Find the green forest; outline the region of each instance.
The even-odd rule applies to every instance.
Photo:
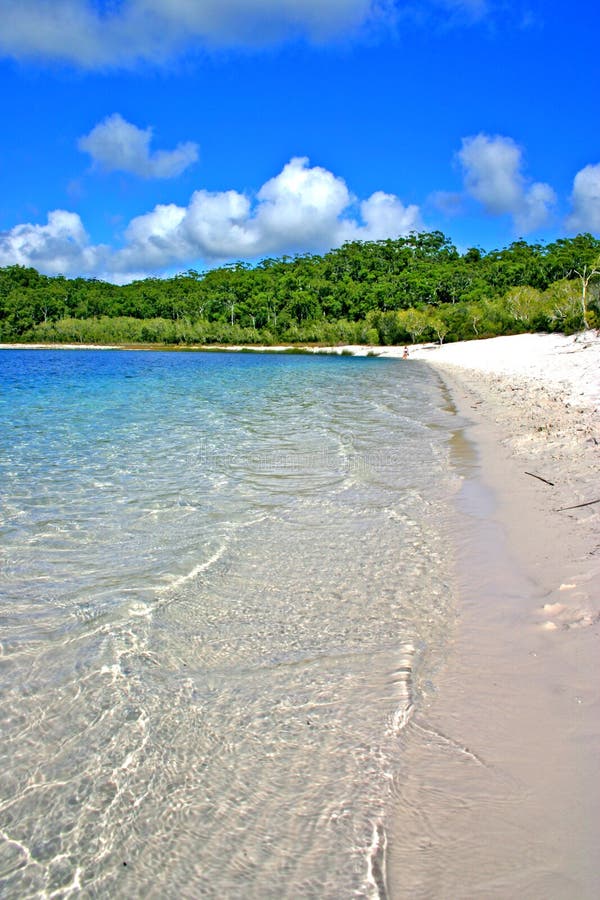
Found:
[[[4,342],[63,342],[170,345],[316,343],[400,344],[427,341],[454,341],[531,331],[574,332],[586,327],[600,327],[600,241],[588,233],[542,245],[517,240],[505,249],[486,252],[474,247],[461,254],[444,234],[435,230],[393,240],[348,243],[323,255],[308,254],[265,259],[254,265],[239,262],[201,272],[192,269],[168,278],[151,277],[121,286],[95,279],[42,275],[33,268],[16,265],[0,268],[0,340]]]

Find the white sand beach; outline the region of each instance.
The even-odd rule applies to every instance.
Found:
[[[590,332],[574,336],[530,334],[448,345],[443,347],[421,346],[411,352],[412,359],[423,359],[435,366],[449,383],[462,412],[476,424],[477,440],[481,444],[483,472],[494,486],[516,552],[552,590],[554,570],[578,568],[590,571],[579,576],[577,589],[562,588],[561,602],[547,608],[555,615],[545,623],[547,628],[591,624],[600,616],[600,579],[594,576],[600,564],[600,501],[600,459],[600,335]],[[580,607],[565,600],[567,596],[580,598]],[[534,547],[537,534],[545,535]],[[574,581],[564,576],[562,582]]]
[[[460,502],[473,521],[471,529],[457,535],[457,569],[462,598],[457,638],[438,698],[426,713],[431,745],[444,734],[473,755],[452,766],[438,766],[433,755],[429,775],[412,789],[416,798],[434,789],[439,795],[439,821],[435,821],[445,873],[439,881],[462,897],[593,898],[600,893],[600,880],[594,852],[600,837],[600,789],[596,772],[600,742],[600,509],[600,421],[600,336],[590,332],[577,336],[523,335],[435,347],[410,348],[409,360],[425,360],[441,373],[475,448],[474,482]],[[390,879],[405,897],[407,856],[390,860]],[[409,888],[419,896],[436,896],[436,878],[424,886],[416,875]],[[399,815],[398,832],[411,832],[405,815]],[[400,356],[403,348],[384,349],[381,355]],[[477,481],[490,489],[488,498],[478,492]],[[454,834],[448,855],[447,832]]]
[[[600,335],[592,331],[580,334],[568,336],[560,334],[527,334],[448,344],[441,346],[432,344],[422,345],[410,350],[410,358],[425,359],[437,365],[451,366],[465,370],[473,370],[493,376],[503,376],[510,379],[525,379],[542,382],[546,386],[559,388],[571,403],[600,408]]]
[[[552,590],[553,570],[589,569],[588,573],[579,576],[577,589],[562,588],[560,603],[551,608],[556,620],[547,621],[547,628],[592,624],[600,616],[600,579],[594,576],[600,564],[600,501],[600,459],[600,336],[592,332],[574,336],[531,334],[449,345],[441,348],[420,347],[411,353],[413,359],[424,359],[433,364],[450,384],[461,410],[477,425],[477,441],[482,443],[483,474],[494,485],[516,552]],[[579,597],[580,609],[564,599]],[[534,548],[534,534],[545,534]],[[570,583],[574,579],[563,577],[560,581]]]

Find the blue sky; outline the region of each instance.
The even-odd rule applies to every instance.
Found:
[[[4,120],[0,142],[0,265],[24,264],[51,274],[96,276],[119,281],[289,253],[327,250],[348,240],[393,238],[415,230],[440,228],[460,247],[502,248],[518,237],[541,242],[587,230],[600,236],[600,70],[595,35],[597,4],[583,0],[566,3],[537,0],[109,0],[0,0],[0,67]]]

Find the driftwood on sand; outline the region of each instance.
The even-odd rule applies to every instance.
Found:
[[[527,471],[526,470],[525,474],[537,479],[551,486],[554,486],[554,483],[544,478],[543,477]]]
[[[597,499],[577,504],[572,506],[564,507],[558,509],[555,511],[565,511],[585,507],[596,504],[596,503],[600,503],[600,498]]]

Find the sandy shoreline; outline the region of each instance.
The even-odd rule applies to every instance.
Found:
[[[600,628],[600,504],[563,509],[600,498],[600,338],[589,333],[576,339],[555,335],[528,335],[411,351],[412,359],[425,359],[437,369],[450,391],[475,452],[460,500],[466,524],[457,536],[460,605],[458,633],[436,699],[418,714],[415,724],[430,736],[408,748],[428,771],[409,782],[410,809],[421,807],[435,785],[435,820],[427,825],[438,841],[425,868],[427,881],[410,869],[411,853],[419,853],[418,835],[410,845],[411,821],[399,811],[395,845],[403,848],[390,857],[390,896],[530,897],[551,900],[598,897],[600,878],[594,859],[600,834],[600,789],[596,775],[600,734],[599,646]],[[434,744],[443,734],[468,753],[436,754]]]
[[[593,502],[600,499],[600,336],[589,334],[576,338],[557,335],[523,335],[445,347],[433,352],[425,348],[415,352],[414,358],[425,359],[436,367],[451,388],[461,411],[475,424],[474,436],[482,454],[482,474],[497,493],[498,515],[504,523],[513,552],[563,609],[549,605],[541,613],[543,627],[567,630],[600,622],[600,503]]]

